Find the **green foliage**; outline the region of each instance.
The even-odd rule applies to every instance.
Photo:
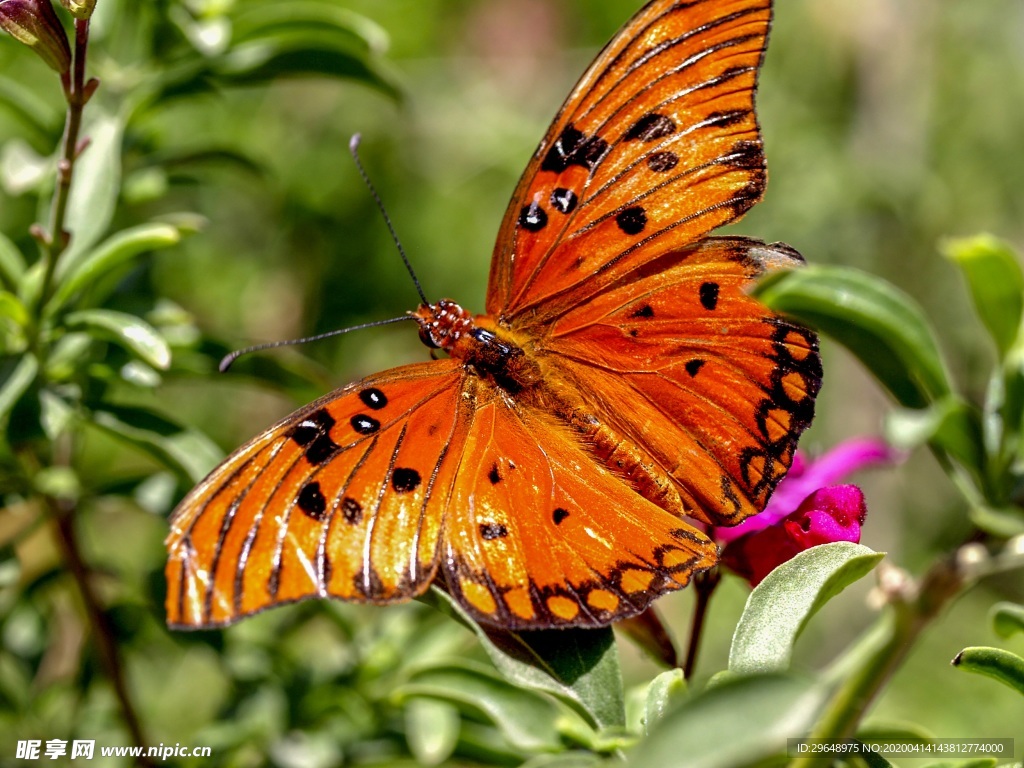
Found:
[[[734,633],[729,659],[729,671],[738,674],[781,672],[789,668],[794,645],[807,622],[822,606],[849,586],[867,575],[885,557],[863,546],[846,542],[836,542],[815,547],[800,553],[771,572],[751,593]]]

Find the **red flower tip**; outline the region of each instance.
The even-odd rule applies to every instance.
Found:
[[[775,524],[742,537],[727,544],[722,555],[723,564],[749,581],[754,587],[764,579],[774,568],[803,551],[817,545],[840,541],[859,543],[861,528],[866,515],[866,506],[863,492],[856,485],[842,485],[818,489],[809,495],[796,510]]]

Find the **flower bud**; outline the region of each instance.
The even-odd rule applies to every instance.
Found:
[[[0,27],[18,40],[32,49],[54,70],[63,74],[69,70],[71,62],[71,51],[67,36],[49,0],[0,0]]]
[[[61,0],[61,3],[68,12],[77,19],[86,19],[90,18],[95,8],[96,0]]]

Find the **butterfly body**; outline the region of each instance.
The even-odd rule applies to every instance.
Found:
[[[688,517],[707,525],[733,525],[760,511],[791,462],[798,437],[810,422],[821,375],[816,336],[767,310],[746,292],[750,282],[771,269],[798,267],[803,259],[790,247],[739,237],[709,237],[709,231],[742,215],[761,196],[766,174],[752,98],[770,20],[771,0],[654,0],[640,10],[586,72],[535,153],[509,205],[493,256],[485,315],[473,315],[448,299],[413,310],[423,342],[448,356],[382,372],[331,393],[272,426],[233,454],[183,500],[173,515],[169,540],[167,621],[180,629],[221,626],[267,607],[315,596],[382,604],[411,599],[436,583],[448,590],[474,619],[510,630],[599,626],[636,613],[717,562],[716,546]]]

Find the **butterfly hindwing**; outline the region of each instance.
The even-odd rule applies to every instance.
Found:
[[[435,493],[443,497],[458,463],[459,431],[466,415],[460,397],[463,370],[455,361],[445,360],[395,369],[346,387],[300,410],[250,442],[219,467],[178,506],[168,540],[168,622],[185,628],[222,625],[267,607],[308,597],[331,595],[354,601],[383,602],[406,599],[425,590],[434,576],[442,516]]]
[[[753,101],[758,69],[764,51],[771,14],[771,0],[736,0],[700,1],[657,0],[643,9],[620,33],[584,75],[553,124],[523,176],[505,216],[492,263],[487,306],[490,315],[519,324],[543,322],[551,310],[577,303],[586,296],[588,281],[629,271],[644,258],[697,240],[715,228],[736,219],[761,197],[765,181],[765,165]]]
[[[659,594],[685,586],[693,575],[712,566],[717,557],[716,547],[705,535],[632,491],[622,480],[594,462],[566,427],[530,407],[518,406],[483,384],[474,393],[476,412],[464,444],[462,464],[455,479],[446,520],[442,560],[447,589],[479,620],[515,630],[575,626],[596,626],[640,612]]]
[[[666,498],[666,507],[715,525],[733,525],[760,511],[791,463],[797,439],[812,418],[814,398],[820,386],[821,368],[814,334],[773,314],[745,291],[751,280],[769,269],[797,267],[803,260],[790,248],[737,237],[705,239],[698,244],[660,257],[554,321],[543,344],[544,353],[578,393],[584,393],[594,414],[643,451],[648,460],[672,477],[679,494],[678,506]]]

